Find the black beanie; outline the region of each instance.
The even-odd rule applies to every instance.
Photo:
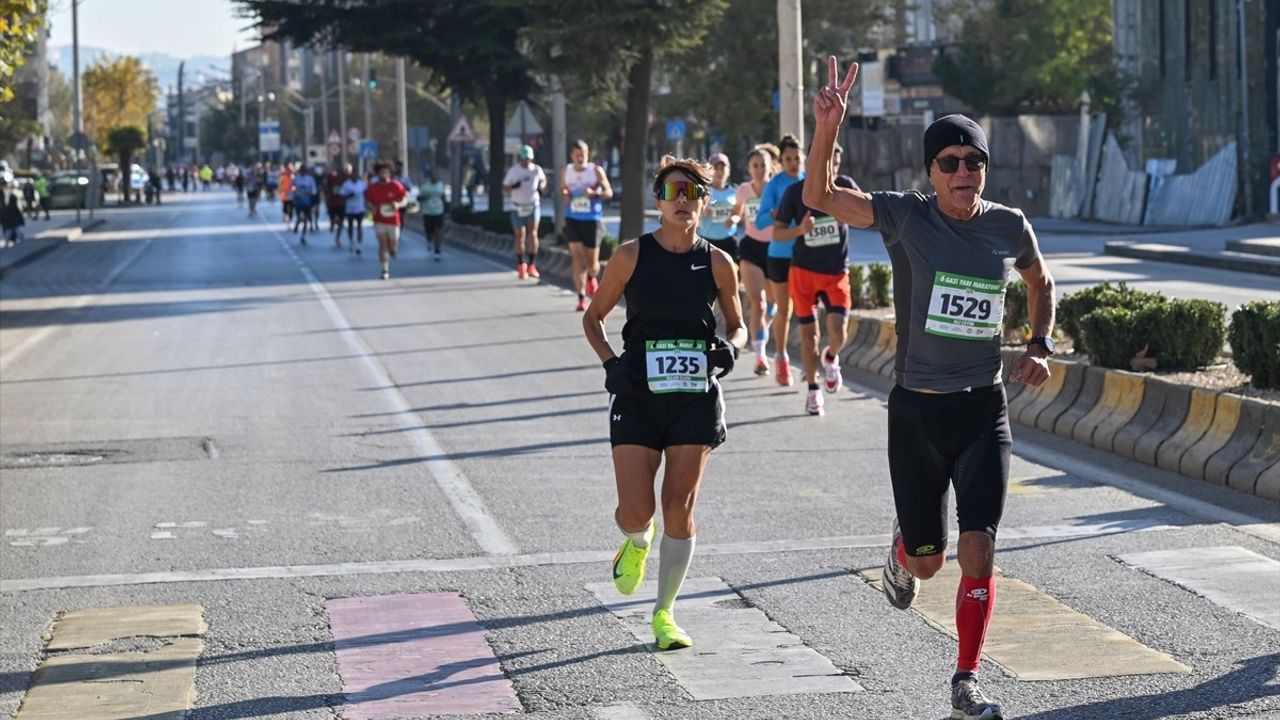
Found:
[[[990,155],[985,134],[981,127],[971,118],[958,114],[951,114],[935,120],[925,131],[923,144],[924,154],[924,165],[927,173],[933,160],[939,152],[953,145],[967,145],[977,148],[990,160]]]

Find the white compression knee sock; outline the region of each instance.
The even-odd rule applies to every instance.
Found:
[[[639,548],[648,548],[651,538],[648,534],[651,525],[646,525],[645,529],[637,532],[631,532],[627,531],[618,523],[618,528],[623,535],[631,540],[634,545]],[[615,518],[615,524],[617,524],[616,516]]]
[[[660,554],[657,599],[654,610],[671,609],[685,579],[696,543],[696,536],[685,539],[674,538],[664,533],[660,545]]]

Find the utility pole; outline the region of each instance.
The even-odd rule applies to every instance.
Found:
[[[406,65],[404,57],[397,57],[396,64],[397,103],[399,159],[406,175],[412,179],[412,173],[409,165],[407,116]]]
[[[87,144],[83,126],[80,72],[78,32],[78,6],[79,0],[72,0],[73,64],[73,106],[75,138],[75,145],[83,146]],[[81,176],[81,158],[83,147],[73,147],[75,151],[76,181],[78,184]],[[76,222],[78,227],[81,221],[81,202],[76,202]],[[86,200],[94,185],[90,184],[85,193]]]
[[[461,207],[462,189],[462,142],[450,142],[450,167],[451,189],[451,202],[455,208]],[[460,99],[456,92],[451,90],[450,119],[450,127],[456,127],[462,113]]]
[[[804,132],[803,81],[801,66],[802,32],[801,15],[801,0],[777,0],[777,12],[779,47],[779,125],[781,134],[792,134],[796,136],[801,147],[805,146]]]
[[[561,176],[567,163],[566,108],[566,101],[559,75],[551,75],[552,105],[552,184],[556,187],[550,194],[554,200],[555,214],[555,227],[557,234],[563,234],[565,222],[565,211],[563,194],[559,190],[560,183],[563,179]]]
[[[347,145],[348,141],[345,97],[346,93],[345,88],[346,83],[345,70],[347,55],[346,50],[339,50],[337,68],[339,129],[341,136],[340,162],[345,166],[348,162]]]
[[[370,81],[370,65],[369,56],[366,52],[362,57],[362,63],[364,86],[364,138],[368,140],[373,140],[372,125],[372,103]]]
[[[330,132],[328,105],[327,78],[328,66],[332,58],[332,53],[326,53],[321,63],[320,80],[321,94],[320,92],[322,127],[321,137],[322,142],[326,143]]]
[[[179,137],[179,156],[183,158],[184,163],[189,163],[190,159],[187,154],[185,141],[186,137],[186,116],[185,109],[184,76],[185,62],[180,62],[178,77],[178,100],[179,110],[178,115]]]
[[[1239,60],[1241,76],[1241,121],[1240,125],[1241,139],[1240,158],[1243,171],[1245,203],[1245,217],[1253,216],[1253,176],[1254,170],[1252,166],[1250,132],[1249,79],[1246,49],[1245,0],[1237,0],[1237,8],[1239,35]]]

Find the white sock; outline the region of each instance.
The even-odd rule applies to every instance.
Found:
[[[660,545],[660,554],[657,598],[654,610],[671,609],[685,579],[696,543],[696,537],[685,539],[674,538],[664,533]]]
[[[631,540],[634,545],[639,548],[648,548],[651,540],[649,533],[650,524],[644,530],[636,532],[631,532],[627,531],[619,524],[618,526],[623,535]]]

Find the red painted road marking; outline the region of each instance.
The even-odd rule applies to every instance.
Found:
[[[484,631],[461,596],[453,593],[428,593],[334,599],[326,602],[336,650],[337,661],[347,705],[342,717],[354,720],[409,716],[521,712],[520,703],[485,638]]]

